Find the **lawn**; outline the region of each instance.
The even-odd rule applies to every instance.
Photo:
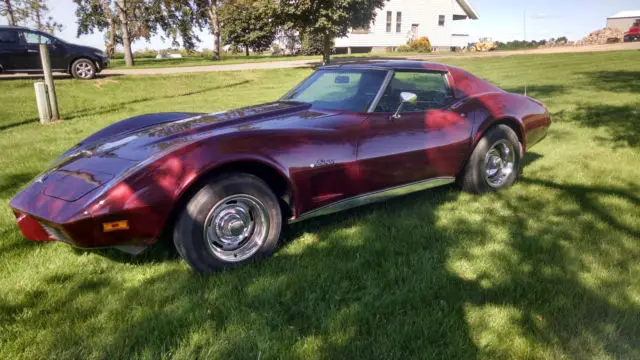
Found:
[[[199,56],[188,56],[183,58],[175,59],[135,58],[135,68],[183,67],[188,66],[225,65],[233,64],[280,61],[313,60],[322,61],[322,56],[318,55],[314,56],[307,56],[303,55],[289,56],[253,55],[248,56],[242,55],[222,55],[221,61],[214,61],[210,59]],[[419,55],[427,56],[427,54],[414,52],[395,52],[391,53],[361,53],[332,55],[332,58],[353,58],[360,59],[364,58],[377,59],[390,57],[395,58]],[[123,59],[113,59],[110,63],[110,68],[120,69],[126,67]]]
[[[82,251],[59,243],[37,244],[23,240],[6,205],[19,188],[66,148],[105,125],[132,115],[161,111],[213,111],[275,99],[310,72],[306,69],[206,73],[145,77],[109,77],[91,81],[61,80],[56,83],[63,123],[45,127],[37,124],[32,80],[0,80],[3,103],[0,115],[0,359],[269,359],[280,358],[303,359],[457,359],[640,358],[640,52],[569,54],[447,60],[512,91],[524,91],[546,103],[555,120],[548,137],[528,152],[522,180],[508,191],[478,197],[447,187],[294,225],[284,231],[283,245],[272,259],[236,270],[209,275],[194,274],[176,255],[169,244],[159,244],[136,258],[110,250]]]

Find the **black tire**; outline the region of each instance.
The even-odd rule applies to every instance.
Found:
[[[256,176],[242,173],[234,173],[218,176],[205,185],[189,200],[177,221],[173,233],[174,243],[179,254],[196,271],[207,272],[236,267],[271,255],[277,246],[282,224],[282,215],[278,200],[266,183]],[[248,234],[241,242],[230,244],[222,240],[240,235],[230,233],[238,230],[238,223],[243,234]],[[247,217],[241,216],[251,214]],[[237,246],[236,250],[231,248]]]
[[[520,173],[522,147],[516,134],[510,127],[500,124],[489,129],[485,135],[481,138],[472,153],[463,171],[458,178],[458,184],[465,191],[478,194],[496,191],[509,187],[516,181]],[[500,167],[495,165],[495,155],[499,153],[501,154],[511,151],[513,157],[508,160],[502,159],[498,161],[499,165],[505,166],[492,176],[489,175],[488,168],[492,173],[493,169]],[[509,151],[502,151],[506,148]],[[512,166],[507,166],[511,162]]]
[[[71,66],[71,73],[74,78],[79,79],[86,80],[93,79],[96,75],[96,66],[94,62],[88,59],[82,58],[74,61]]]

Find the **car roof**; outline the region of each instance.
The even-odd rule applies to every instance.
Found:
[[[380,69],[389,70],[387,69],[402,70],[410,69],[417,70],[422,70],[444,72],[449,71],[451,67],[443,64],[416,60],[374,60],[370,61],[362,61],[345,63],[333,65],[320,66],[319,69]]]
[[[0,29],[11,30],[24,30],[35,31],[39,31],[37,30],[26,27],[20,26],[18,26],[4,25],[0,25]]]

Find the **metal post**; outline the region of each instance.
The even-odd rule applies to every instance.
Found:
[[[44,72],[45,82],[47,86],[52,117],[52,121],[55,121],[59,119],[58,107],[57,100],[53,78],[51,70],[50,59],[47,44],[40,44],[40,52],[43,71]]]

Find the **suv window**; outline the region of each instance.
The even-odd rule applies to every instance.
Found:
[[[24,37],[27,44],[52,44],[53,42],[52,38],[49,37],[41,34],[30,32],[23,32]]]
[[[18,42],[18,37],[16,32],[7,30],[0,30],[0,44],[17,44]]]
[[[397,71],[392,79],[380,100],[375,112],[395,112],[400,104],[400,92],[411,92],[417,94],[417,102],[414,104],[406,104],[403,109],[403,112],[416,112],[442,108],[451,103],[453,99],[452,94],[443,74],[439,73],[404,71]]]

